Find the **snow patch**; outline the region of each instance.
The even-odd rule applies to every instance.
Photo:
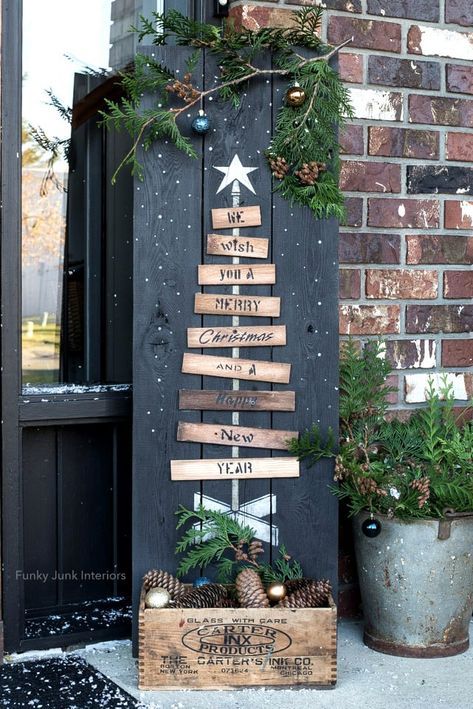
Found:
[[[361,118],[375,120],[389,120],[393,121],[402,120],[403,116],[403,112],[402,107],[400,116],[397,115],[397,106],[393,100],[393,94],[389,91],[369,89],[351,88],[349,91],[356,118]]]
[[[465,374],[443,373],[434,373],[430,374],[408,374],[405,378],[405,397],[406,403],[424,403],[426,400],[426,392],[430,378],[433,382],[435,391],[440,394],[445,385],[451,384],[453,388],[454,398],[457,400],[468,400],[468,394],[466,389]]]
[[[460,32],[432,27],[423,26],[419,27],[421,36],[419,46],[423,55],[440,56],[473,61],[473,34]]]

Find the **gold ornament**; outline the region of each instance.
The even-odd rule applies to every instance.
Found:
[[[306,94],[303,88],[296,82],[293,86],[289,87],[286,93],[285,98],[287,105],[294,107],[298,107],[302,105],[306,99]]]
[[[279,602],[283,600],[286,596],[287,592],[286,586],[281,582],[273,582],[267,587],[266,591],[269,599],[273,602]]]
[[[168,605],[171,600],[171,596],[169,592],[165,589],[161,587],[154,587],[147,592],[145,598],[145,607],[157,609],[164,608]]]

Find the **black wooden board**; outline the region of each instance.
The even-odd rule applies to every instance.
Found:
[[[289,385],[254,384],[255,389],[296,390],[296,413],[239,412],[240,425],[302,430],[317,420],[325,432],[330,425],[336,433],[338,385],[337,246],[338,225],[334,220],[317,222],[307,208],[292,206],[272,191],[271,177],[263,155],[287,84],[261,79],[245,93],[237,111],[214,100],[204,106],[213,124],[205,139],[193,137],[200,159],[192,161],[171,146],[159,145],[145,155],[145,182],[135,181],[134,302],[134,418],[133,571],[135,611],[142,574],[154,566],[173,572],[178,564],[174,552],[176,537],[174,513],[180,503],[190,507],[200,502],[236,512],[256,511],[259,520],[270,524],[269,539],[285,545],[293,556],[301,560],[306,575],[327,577],[337,586],[337,502],[328,489],[332,476],[332,462],[320,463],[311,470],[302,465],[301,479],[259,480],[240,482],[236,498],[230,481],[170,482],[169,459],[231,457],[231,448],[176,442],[176,421],[232,423],[231,412],[178,412],[178,389],[229,389],[229,380],[180,374],[182,355],[186,350],[186,327],[231,326],[230,316],[194,315],[193,306],[195,292],[232,293],[232,287],[206,286],[198,288],[196,266],[200,263],[230,263],[232,259],[206,255],[205,242],[211,227],[210,209],[234,205],[231,185],[216,194],[224,175],[214,167],[227,166],[237,154],[245,167],[257,167],[248,176],[256,194],[241,186],[240,205],[261,205],[262,225],[239,233],[270,237],[269,262],[277,264],[277,283],[273,286],[241,286],[241,293],[281,296],[281,318],[240,318],[240,325],[287,324],[287,346],[271,348],[240,348],[238,356],[293,363],[293,371]],[[170,65],[182,67],[186,50],[175,48],[152,49]],[[206,58],[206,65],[193,72],[196,77],[203,70],[206,89],[216,74],[212,59]],[[201,352],[231,357],[231,348]],[[254,450],[255,456],[281,455],[281,451]],[[193,112],[183,120],[184,131],[189,134]],[[267,544],[268,554],[277,554],[276,544]],[[217,233],[231,235],[231,229]]]

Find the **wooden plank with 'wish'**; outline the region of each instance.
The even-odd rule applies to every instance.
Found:
[[[235,256],[247,258],[267,258],[269,250],[269,239],[264,238],[237,236],[223,236],[215,234],[208,234],[207,239],[207,255],[231,256]]]
[[[258,360],[213,356],[188,353],[184,352],[181,373],[246,380],[263,381],[285,384],[289,384],[291,369],[291,363],[276,363]]]
[[[298,460],[292,457],[270,458],[203,459],[195,460],[171,460],[171,480],[176,481],[200,480],[241,479],[256,478],[287,478],[300,476],[300,465]]]

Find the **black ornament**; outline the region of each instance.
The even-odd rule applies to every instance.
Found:
[[[194,118],[191,125],[194,132],[198,134],[203,135],[207,133],[210,127],[210,121],[208,117],[203,110],[200,110],[198,117]]]
[[[363,521],[362,526],[362,531],[367,537],[371,538],[375,538],[380,534],[382,527],[380,521],[374,518],[368,518]]]

